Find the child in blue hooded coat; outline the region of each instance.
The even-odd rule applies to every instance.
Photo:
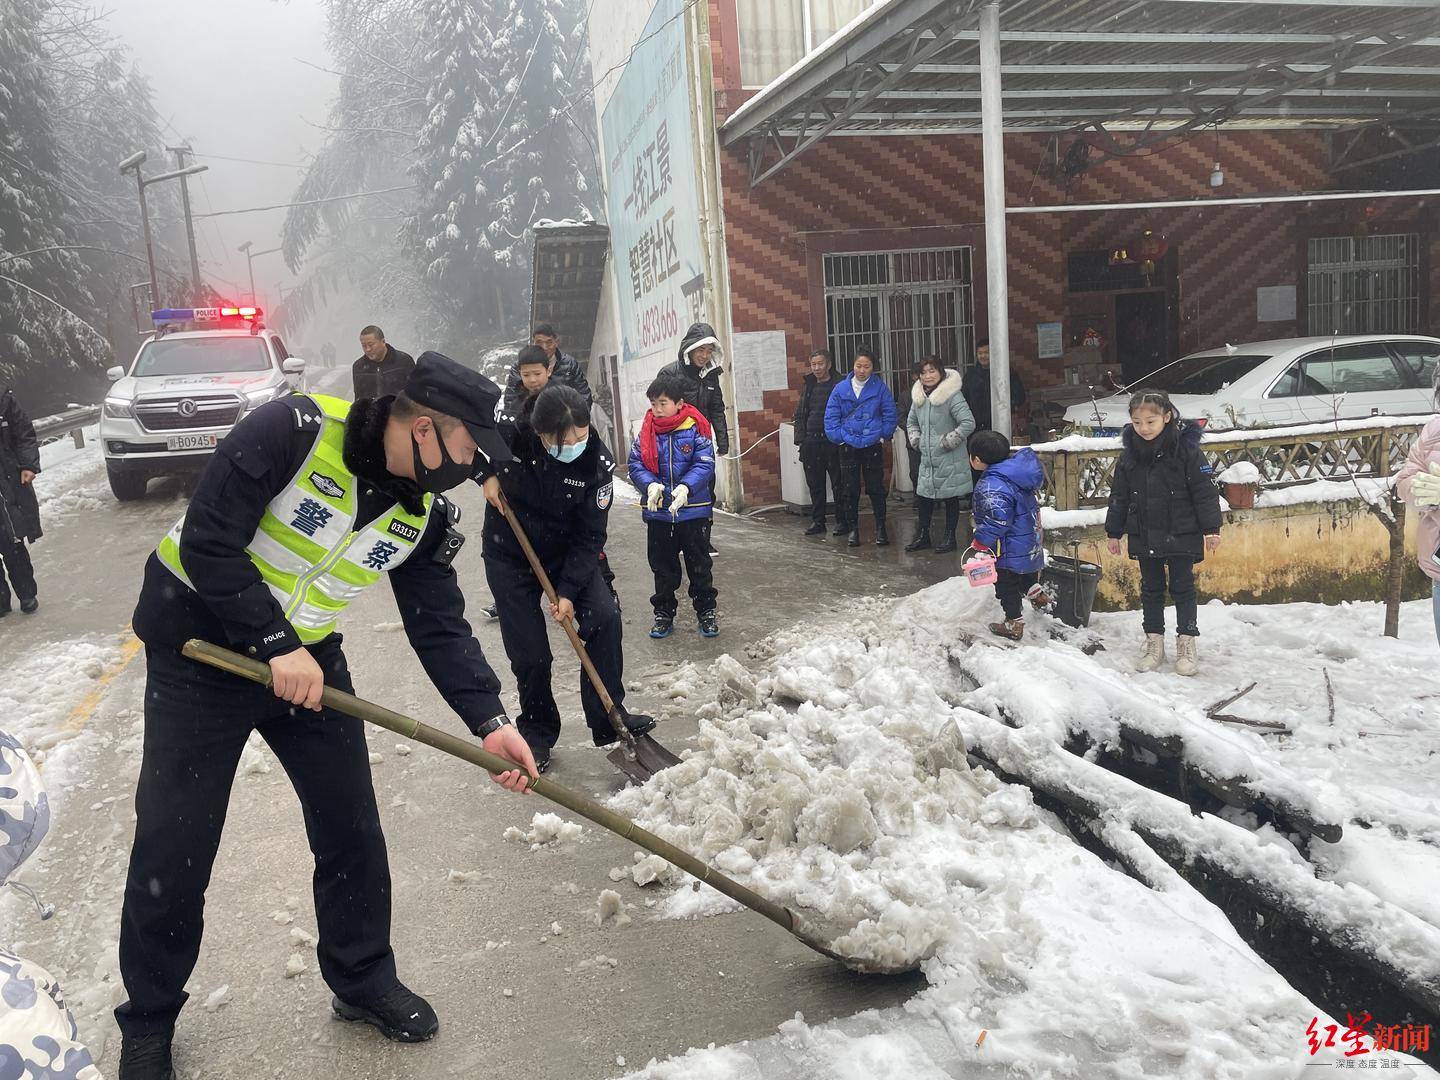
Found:
[[[1042,466],[1034,451],[1025,446],[1012,453],[1008,438],[997,431],[979,431],[971,435],[968,442],[972,468],[981,474],[973,494],[974,537],[971,546],[978,551],[995,555],[998,578],[995,588],[1005,619],[988,627],[996,635],[1017,641],[1023,639],[1024,625],[1022,602],[1027,594],[1038,607],[1047,601],[1037,581],[1044,564],[1043,537],[1037,493],[1045,481]]]

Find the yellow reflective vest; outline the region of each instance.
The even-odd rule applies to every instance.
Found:
[[[323,395],[308,395],[323,413],[322,429],[309,455],[289,482],[269,503],[256,531],[245,550],[303,643],[314,644],[334,632],[338,616],[360,593],[409,559],[425,528],[434,496],[426,494],[421,515],[407,514],[398,504],[356,532],[358,480],[343,463],[343,447],[350,401]],[[160,542],[157,553],[161,561],[187,586],[194,589],[180,558],[180,539],[185,521],[183,517]]]

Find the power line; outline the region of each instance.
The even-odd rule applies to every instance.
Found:
[[[204,218],[211,218],[290,208],[301,206],[315,205],[364,197],[388,194],[403,191],[414,191],[414,184],[409,184],[389,188],[358,192],[342,195],[264,206],[211,212],[194,216]]]
[[[229,156],[207,153],[194,152],[193,156],[203,158],[256,165],[304,170],[309,168],[308,164],[292,163],[286,163]]]

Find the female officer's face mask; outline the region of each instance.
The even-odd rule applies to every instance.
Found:
[[[451,457],[438,427],[432,420],[432,429],[441,454],[441,463],[435,468],[427,467],[422,460],[419,443],[412,428],[412,448],[416,482],[423,492],[438,494],[459,486],[471,478],[473,474],[473,464],[457,462]]]
[[[568,445],[555,444],[547,447],[548,453],[554,458],[563,463],[571,463],[577,460],[584,452],[588,443],[588,435],[587,438]]]

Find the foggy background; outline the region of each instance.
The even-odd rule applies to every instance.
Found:
[[[255,298],[292,353],[313,362],[331,342],[341,363],[358,355],[358,329],[378,322],[396,346],[414,354],[432,347],[475,367],[528,335],[533,227],[538,220],[594,217],[600,202],[585,0],[118,0],[0,0],[0,353],[0,383],[13,385],[36,416],[102,395],[108,366],[128,366],[150,327],[149,308],[245,301],[251,292],[242,242],[265,254],[254,257]],[[165,146],[187,142],[208,171],[189,180],[200,272],[198,289],[191,277],[179,184],[173,180],[146,187],[158,282],[151,288],[135,175],[120,175],[119,163],[142,149],[147,178],[178,167]]]
[[[316,69],[331,67],[325,41],[326,11],[318,0],[117,0],[108,21],[151,84],[166,138],[187,140],[210,170],[191,184],[195,213],[288,202],[325,133],[313,125],[324,123],[337,78]],[[279,246],[285,210],[197,221],[197,244],[201,258],[217,285],[248,290],[245,256],[235,249],[248,239],[257,251]],[[256,285],[261,305],[274,305],[277,283],[293,289],[296,279],[278,253],[255,260]],[[292,167],[245,163],[228,158],[281,163]]]

